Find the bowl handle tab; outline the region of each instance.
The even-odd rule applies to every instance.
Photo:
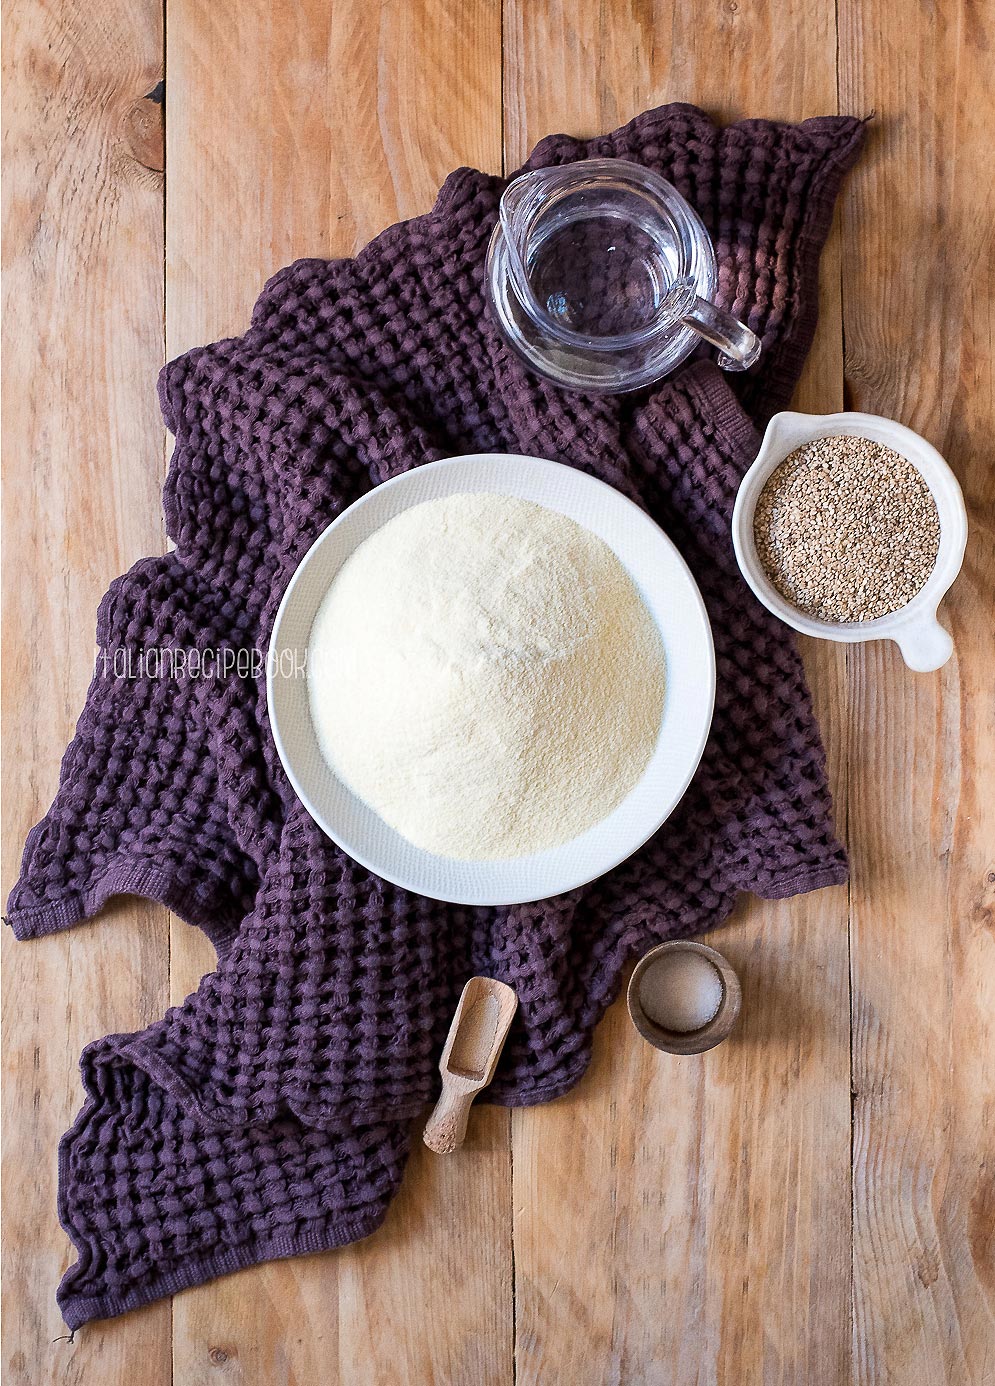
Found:
[[[919,617],[895,631],[892,637],[898,645],[906,665],[912,670],[918,672],[930,672],[938,669],[948,661],[953,651],[953,642],[949,633],[939,622],[934,611],[931,615]]]

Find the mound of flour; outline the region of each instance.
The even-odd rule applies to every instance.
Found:
[[[459,494],[421,504],[395,517],[359,546],[338,573],[316,616],[307,653],[311,712],[322,753],[349,786],[406,839],[424,850],[458,859],[499,859],[524,855],[564,843],[607,816],[638,781],[653,751],[661,720],[664,691],[664,656],[658,632],[628,575],[605,543],[570,519],[532,503],[496,494]]]

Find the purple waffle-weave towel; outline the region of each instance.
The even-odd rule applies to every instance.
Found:
[[[435,1094],[437,1059],[460,988],[471,973],[493,974],[516,987],[520,1008],[490,1099],[509,1104],[534,1103],[566,1091],[588,1064],[593,1028],[616,992],[625,959],[662,939],[714,926],[744,889],[772,899],[843,880],[846,860],[833,832],[822,749],[792,635],[755,603],[737,574],[728,531],[736,484],[758,443],[755,427],[786,402],[815,329],[817,262],[843,173],[857,155],[863,127],[855,118],[823,118],[792,126],[753,120],[718,130],[700,110],[678,104],[644,114],[616,133],[587,142],[556,135],[538,145],[530,166],[615,155],[646,163],[674,183],[702,215],[718,248],[721,300],[764,339],[760,368],[730,382],[703,359],[641,396],[605,400],[558,392],[528,373],[500,339],[483,306],[484,254],[504,182],[465,168],[450,175],[431,213],[387,230],[353,260],[295,262],[266,284],[246,335],[191,351],[166,367],[159,382],[164,415],[177,440],[164,501],[175,552],[142,561],[112,585],[98,612],[99,662],[51,810],[30,835],[8,916],[19,938],[55,931],[96,912],[111,894],[131,891],[162,902],[211,936],[219,962],[194,995],[145,1031],[92,1043],[81,1058],[87,1103],[60,1147],[60,1216],[80,1255],[58,1291],[68,1325],[114,1314],[245,1264],[356,1240],[377,1227],[402,1176],[411,1120]],[[698,773],[681,806],[647,846],[607,877],[561,898],[499,910],[450,907],[410,895],[373,877],[324,838],[295,799],[274,751],[258,669],[224,671],[219,651],[265,650],[276,607],[298,560],[331,519],[372,485],[430,459],[473,450],[540,455],[586,469],[635,498],[678,543],[709,605],[719,681],[713,730]],[[176,651],[211,652],[216,676],[181,668]]]

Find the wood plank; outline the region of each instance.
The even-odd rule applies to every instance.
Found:
[[[500,168],[500,10],[487,0],[419,7],[354,0],[309,0],[301,5],[254,0],[235,9],[199,0],[169,0],[167,337],[169,354],[245,327],[255,294],[272,271],[298,256],[348,254],[393,220],[427,210],[446,173],[461,164]],[[174,1303],[176,1383],[200,1383],[212,1368],[245,1383],[384,1382],[509,1382],[512,1346],[509,1117],[504,1111],[474,1113],[469,1143],[459,1160],[446,1161],[418,1148],[399,1199],[380,1233],[351,1249],[264,1266],[178,1297]],[[180,923],[173,928],[173,996],[185,996],[212,962],[211,950]]]
[[[549,1107],[514,1114],[513,1129],[518,1382],[659,1383],[843,1381],[847,1367],[849,1284],[849,1090],[846,890],[839,889],[772,906],[750,901],[711,939],[739,969],[744,983],[743,1026],[725,1047],[700,1058],[674,1059],[644,1047],[618,1002],[597,1036],[593,1069],[573,1095]],[[692,100],[723,120],[756,114],[792,120],[836,111],[834,9],[826,0],[795,16],[773,3],[691,10],[668,3],[617,5],[507,2],[505,12],[507,164],[513,168],[548,131],[594,134],[666,100]],[[821,327],[796,398],[798,407],[821,412],[841,407],[842,362],[838,240],[834,233],[822,264]],[[804,653],[827,746],[840,826],[845,818],[845,658],[839,650],[810,646]]]
[[[925,435],[949,458],[969,501],[971,533],[966,569],[942,610],[955,638],[955,658],[937,675],[910,674],[891,647],[862,646],[851,660],[853,790],[854,1315],[853,1376],[860,1383],[978,1384],[995,1380],[995,941],[993,932],[995,812],[990,769],[995,759],[992,693],[995,484],[990,455],[995,416],[992,357],[994,156],[987,110],[995,13],[960,0],[935,8],[909,8],[895,0],[840,0],[841,90],[845,104],[879,113],[870,156],[858,171],[844,214],[844,297],[847,385],[851,406],[896,417]]]
[[[988,1382],[995,1371],[992,862],[990,593],[992,589],[991,144],[985,124],[982,18],[965,0],[937,11],[840,0],[843,109],[880,112],[870,152],[844,202],[848,400],[917,426],[949,454],[973,505],[968,568],[948,606],[958,657],[940,676],[910,676],[890,650],[836,651],[807,649],[840,809],[848,770],[853,786],[854,1263],[852,1361],[848,1360],[849,1116],[845,891],[771,907],[748,903],[714,939],[745,977],[743,1030],[706,1060],[672,1060],[643,1048],[617,1006],[599,1032],[591,1075],[561,1103],[514,1115],[518,1368],[522,1381],[733,1381]],[[25,831],[48,804],[91,668],[79,640],[110,577],[160,545],[161,431],[151,385],[162,354],[162,184],[155,172],[155,112],[135,102],[160,76],[159,10],[51,0],[5,14],[5,295],[10,351],[4,383],[7,454],[4,705],[17,760],[8,759],[3,881],[10,888]],[[460,162],[499,166],[499,37],[494,5],[248,4],[235,13],[202,0],[170,0],[169,352],[243,327],[261,279],[295,254],[346,253],[396,216],[423,210],[447,169]],[[176,1299],[175,1381],[511,1381],[511,1224],[508,1114],[480,1109],[465,1157],[448,1164],[420,1151],[384,1230],[361,1247],[248,1271]],[[17,946],[4,937],[5,1380],[122,1382],[170,1380],[169,1306],[163,1303],[64,1341],[52,1291],[73,1253],[55,1221],[55,1143],[80,1103],[75,1057],[88,1038],[151,1021],[166,1005],[162,911],[121,903],[91,930]],[[808,115],[836,109],[832,9],[824,0],[797,21],[769,2],[687,15],[670,4],[506,3],[505,139],[512,166],[550,129],[594,133],[664,99],[691,99],[721,114]],[[798,399],[820,412],[841,403],[840,242],[832,241],[823,266],[823,323]],[[172,994],[182,998],[213,960],[201,938],[175,924]],[[469,1261],[460,1217],[486,1251]]]
[[[4,421],[3,698],[6,737],[3,855],[4,898],[17,877],[24,838],[56,793],[59,764],[92,675],[96,605],[110,581],[139,557],[163,548],[158,496],[162,476],[164,438],[153,383],[163,357],[163,198],[160,110],[144,99],[163,72],[161,7],[151,0],[62,1],[4,8]],[[4,1050],[4,1382],[32,1386],[68,1380],[127,1386],[140,1359],[143,1383],[153,1386],[171,1381],[169,1303],[153,1306],[119,1323],[90,1325],[70,1344],[53,1296],[62,1273],[76,1258],[56,1214],[56,1147],[83,1101],[76,1061],[85,1043],[109,1031],[126,1031],[149,1023],[166,1005],[168,979],[167,916],[160,908],[127,902],[110,909],[98,926],[18,944],[3,930]]]
[[[445,175],[460,164],[500,169],[500,14],[492,0],[412,6],[342,0],[270,3],[255,0],[235,10],[197,0],[169,0],[167,22],[170,44],[168,149],[173,171],[167,203],[167,337],[171,356],[204,341],[244,330],[257,294],[270,274],[300,255],[350,255],[391,222],[428,210]],[[448,56],[444,75],[438,65],[440,52]]]

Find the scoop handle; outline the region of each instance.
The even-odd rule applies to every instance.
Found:
[[[424,1130],[423,1137],[425,1145],[435,1152],[441,1154],[452,1153],[462,1145],[466,1134],[469,1112],[475,1093],[455,1090],[448,1079],[444,1077],[442,1092]]]
[[[761,341],[747,326],[730,314],[709,301],[693,294],[680,318],[682,322],[719,349],[718,366],[727,371],[744,371],[754,364],[761,352]]]

